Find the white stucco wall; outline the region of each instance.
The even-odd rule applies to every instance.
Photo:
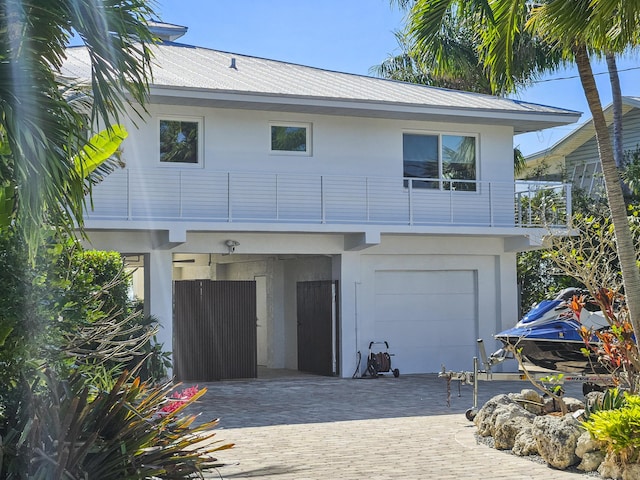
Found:
[[[128,168],[189,168],[193,166],[159,164],[158,119],[167,116],[181,116],[202,119],[204,127],[204,155],[203,168],[208,171],[276,172],[342,175],[395,176],[402,177],[402,136],[403,132],[422,133],[448,133],[477,134],[479,150],[478,180],[513,181],[513,151],[512,146],[513,128],[504,126],[464,124],[448,124],[436,121],[426,122],[272,112],[156,105],[149,105],[149,119],[136,127],[131,124],[127,125],[130,135],[123,145],[123,156]],[[312,156],[269,154],[269,122],[309,123],[312,127]]]

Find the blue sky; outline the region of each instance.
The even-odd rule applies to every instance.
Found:
[[[399,52],[393,31],[403,28],[404,13],[391,6],[389,0],[159,0],[156,7],[163,21],[189,27],[188,33],[178,41],[214,49],[290,62],[338,71],[367,75],[371,67],[380,63],[391,54]],[[553,80],[577,75],[574,68],[548,75],[544,80],[513,97],[521,100],[585,112],[580,121],[590,118],[579,78]],[[567,126],[519,136],[514,141],[526,155],[551,146],[576,127]],[[623,95],[640,96],[640,69],[620,72]],[[612,100],[607,74],[596,76],[603,104],[607,105]],[[640,54],[620,60],[618,66],[620,70],[640,67]],[[605,63],[595,63],[593,72],[607,72]]]

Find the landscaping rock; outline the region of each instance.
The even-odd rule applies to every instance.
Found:
[[[494,419],[494,427],[491,434],[494,439],[494,448],[501,450],[511,450],[514,446],[516,437],[525,427],[531,427],[533,420],[537,416],[527,411],[519,403],[511,403],[513,404],[502,405],[496,408],[492,417]]]
[[[585,395],[585,409],[587,405],[590,406],[596,405],[600,407],[602,406],[602,404],[604,396],[604,392],[597,391],[593,391],[588,393]]]
[[[587,472],[597,471],[604,459],[605,455],[601,448],[602,447],[601,443],[591,437],[591,433],[584,431],[578,439],[575,452],[577,456],[581,458],[581,463],[576,467],[580,470]]]
[[[536,415],[540,415],[543,413],[544,401],[543,397],[539,393],[532,389],[524,389],[518,394],[511,394],[510,398],[522,406],[526,410]]]
[[[543,398],[544,402],[543,410],[543,414],[547,414],[555,412],[560,412],[561,410],[560,403],[555,398],[548,396],[547,396]]]
[[[583,471],[588,472],[593,472],[598,470],[603,461],[605,457],[604,453],[600,451],[596,451],[592,452],[586,452],[581,458],[581,460],[576,469]]]
[[[552,416],[544,416],[536,417],[533,423],[532,433],[536,441],[538,451],[540,455],[550,466],[560,469],[565,469],[579,463],[580,459],[576,454],[576,448],[578,439],[583,432],[580,428],[580,424],[570,414],[560,418]]]
[[[517,435],[515,439],[514,444],[512,451],[515,455],[524,456],[537,455],[538,453],[537,445],[532,433],[532,423],[531,425],[524,427]]]
[[[640,480],[640,464],[627,464],[624,468],[622,474],[622,480]]]
[[[622,479],[623,469],[616,456],[612,454],[606,454],[604,459],[597,471],[602,477],[607,478],[618,479]]]
[[[474,419],[474,423],[478,430],[478,435],[483,436],[481,437],[491,436],[494,430],[495,418],[495,410],[502,406],[514,404],[514,401],[505,394],[501,394],[493,397],[487,402],[484,405],[478,412]]]
[[[581,410],[585,408],[584,402],[572,397],[567,397],[563,398],[564,402],[567,407],[568,412],[575,412]]]
[[[586,453],[601,451],[601,445],[598,441],[593,438],[589,432],[585,431],[579,436],[576,446],[576,453],[579,457],[583,458]]]

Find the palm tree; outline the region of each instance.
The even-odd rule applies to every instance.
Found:
[[[493,88],[507,88],[514,84],[513,73],[517,58],[518,35],[524,24],[526,32],[560,52],[565,60],[575,61],[593,119],[596,137],[616,240],[617,251],[620,262],[627,303],[632,324],[637,338],[640,331],[640,274],[635,259],[635,251],[629,227],[625,203],[613,154],[610,137],[590,63],[590,54],[620,53],[626,48],[637,44],[640,31],[640,0],[575,0],[571,1],[551,0],[538,5],[526,0],[496,0],[489,2],[482,0],[417,0],[412,8],[409,28],[418,49],[423,50],[432,45],[448,15],[454,13],[474,20],[477,30],[481,32],[480,57],[487,69]]]
[[[45,214],[66,231],[82,225],[85,190],[82,173],[73,167],[73,156],[82,150],[97,124],[112,125],[126,111],[127,105],[144,105],[148,89],[151,56],[149,46],[154,40],[145,23],[154,15],[146,0],[5,0],[0,7],[0,187],[11,190],[13,208],[11,225],[21,231],[33,251]],[[64,60],[68,43],[74,34],[86,45],[92,67],[93,77],[90,85],[71,85],[56,74]],[[92,97],[91,106],[87,112],[76,111],[67,94],[71,90],[82,89]]]
[[[449,18],[439,37],[439,48],[421,52],[417,55],[408,35],[404,32],[394,32],[402,53],[398,55],[388,57],[382,64],[373,67],[369,70],[374,74],[384,78],[438,87],[488,94],[492,93],[491,86],[478,57],[476,45],[477,41],[475,33],[458,22],[458,18]]]
[[[563,64],[563,59],[559,52],[526,31],[521,31],[514,37],[515,61],[511,73],[510,81],[491,82],[490,67],[481,56],[483,38],[482,29],[478,29],[478,22],[484,22],[484,13],[476,11],[468,11],[464,13],[454,9],[443,12],[436,31],[426,40],[412,32],[415,12],[421,10],[421,4],[430,3],[417,0],[391,0],[391,4],[396,4],[403,9],[411,8],[411,15],[407,30],[395,33],[402,51],[400,55],[390,57],[380,65],[372,68],[373,72],[383,77],[440,87],[497,95],[512,93],[521,88],[529,85],[543,73],[557,68]]]

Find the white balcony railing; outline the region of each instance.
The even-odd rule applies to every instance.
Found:
[[[93,189],[94,210],[88,213],[87,219],[164,220],[223,222],[361,224],[444,225],[503,227],[565,226],[570,212],[570,187],[565,184],[526,185],[519,182],[509,183],[476,181],[384,178],[379,177],[223,172],[124,169],[114,172]]]

